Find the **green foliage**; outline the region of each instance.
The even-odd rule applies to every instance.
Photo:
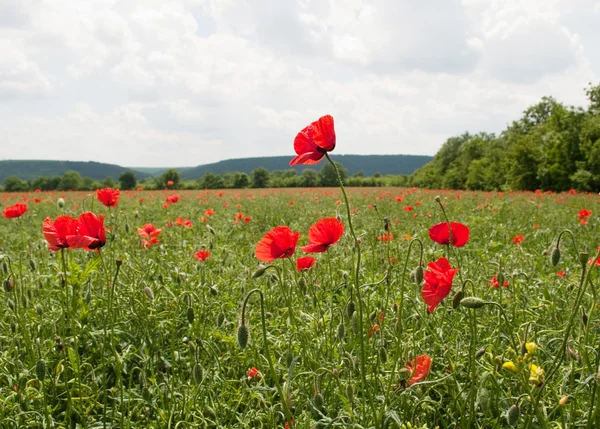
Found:
[[[319,174],[319,185],[326,187],[333,187],[338,186],[338,174],[335,169],[331,164],[332,163],[327,162],[323,166]],[[337,168],[341,179],[345,183],[348,176],[347,170],[343,167],[341,163],[335,162]]]
[[[224,179],[220,175],[216,175],[212,172],[207,173],[200,179],[198,184],[200,189],[219,189],[224,188]]]
[[[132,171],[128,171],[123,173],[119,176],[120,188],[122,190],[132,190],[136,188],[137,184],[137,180],[135,175]]]
[[[256,169],[251,172],[251,184],[252,188],[264,188],[268,186],[270,176],[269,171],[265,168],[261,167]]]
[[[168,187],[170,189],[179,189],[181,180],[181,178],[178,170],[174,169],[169,169],[160,176],[156,178],[156,187],[159,189],[164,189]],[[168,185],[170,181],[173,185]]]
[[[84,188],[84,183],[83,179],[79,173],[75,171],[67,171],[63,176],[58,186],[57,190],[65,191],[80,190]]]
[[[449,138],[431,161],[413,173],[409,179],[411,185],[429,188],[484,190],[488,191],[505,189],[522,190],[541,190],[563,191],[571,189],[594,191],[600,190],[600,86],[590,87],[586,92],[591,104],[587,111],[580,108],[566,106],[549,97],[545,97],[538,103],[526,109],[520,119],[514,122],[498,136],[487,134],[472,135],[467,133]]]
[[[10,192],[20,192],[28,190],[28,186],[26,182],[15,176],[8,176],[4,181],[3,187],[5,191]]]

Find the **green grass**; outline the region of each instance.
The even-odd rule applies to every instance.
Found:
[[[29,211],[17,220],[0,218],[1,290],[0,325],[0,426],[8,428],[37,427],[125,428],[284,427],[289,412],[296,427],[399,427],[403,424],[431,428],[508,428],[507,411],[517,405],[520,413],[513,428],[600,427],[598,376],[600,361],[599,267],[579,263],[581,250],[593,257],[600,242],[600,197],[592,194],[480,193],[399,189],[348,189],[353,226],[360,241],[361,265],[355,285],[357,252],[351,235],[341,192],[337,189],[308,189],[180,192],[179,203],[162,208],[168,191],[123,193],[118,207],[110,211],[85,193],[64,193],[65,208],[56,206],[57,194],[4,194],[3,206],[28,198]],[[252,275],[260,267],[253,250],[266,231],[283,224],[302,234],[298,246],[306,244],[308,228],[319,219],[338,215],[346,225],[346,235],[325,253],[317,255],[317,267],[301,274],[295,272],[295,260],[276,260],[259,278]],[[57,253],[48,251],[41,228],[45,216],[76,215],[88,210],[105,216],[110,231],[107,245],[98,253],[75,249]],[[424,264],[447,255],[452,266],[460,268],[449,296],[429,315],[412,274],[420,260],[420,244]],[[466,246],[457,250],[431,242],[427,228],[445,220],[435,197],[439,195],[450,220],[466,224],[472,233]],[[267,348],[263,340],[260,300],[256,293],[249,298],[244,317],[251,337],[244,350],[236,343],[243,301],[253,288],[263,292]],[[428,378],[407,388],[407,362],[424,353],[434,360]],[[145,250],[136,229],[149,221],[162,229],[159,244]],[[453,308],[454,296],[459,291],[492,303],[477,309]],[[558,234],[566,228],[573,232],[562,236],[560,263],[553,267],[549,256]],[[546,371],[542,385],[528,381],[531,362]],[[363,297],[364,317],[347,315],[349,301],[359,307],[357,291]],[[510,287],[490,289],[489,280],[501,270]],[[384,217],[389,218],[394,239],[385,243],[376,239],[384,232]],[[192,255],[201,248],[210,250],[211,258],[202,264]],[[165,225],[179,217],[192,220],[193,228]],[[579,225],[578,211],[585,208],[593,212],[587,225]],[[524,355],[523,344],[532,341],[540,347],[534,356]],[[234,223],[238,211],[252,217],[250,223]],[[255,366],[262,376],[249,380],[247,372]],[[501,368],[507,360],[515,363],[517,373]],[[519,246],[511,240],[520,233],[526,240]],[[583,294],[581,279],[589,281]],[[209,207],[216,213],[204,216]]]

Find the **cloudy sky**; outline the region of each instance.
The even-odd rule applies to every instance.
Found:
[[[50,159],[91,160],[131,166],[190,166],[239,157],[293,154],[293,139],[299,130],[325,113],[335,116],[338,154],[434,154],[448,137],[466,131],[498,132],[544,95],[551,95],[567,104],[586,105],[584,90],[589,82],[600,83],[600,0],[587,0],[89,0],[0,0],[0,159]]]

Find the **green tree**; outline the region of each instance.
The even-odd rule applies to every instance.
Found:
[[[248,187],[250,183],[250,179],[248,175],[246,173],[242,172],[237,172],[234,174],[233,187],[236,188],[244,188]]]
[[[324,165],[319,174],[319,182],[320,186],[329,187],[333,187],[338,186],[338,179],[337,174],[333,166],[329,162]],[[346,170],[340,162],[334,162],[339,172],[342,181],[346,180],[348,175]]]
[[[18,177],[14,176],[8,176],[4,181],[4,190],[8,192],[24,192],[28,190],[28,184],[24,181]]]
[[[180,185],[181,179],[179,172],[175,169],[168,169],[158,178],[157,182],[157,186],[159,189],[163,189],[167,187],[170,189],[179,189]],[[172,185],[168,185],[169,182],[172,182]]]
[[[206,172],[199,181],[199,187],[202,189],[220,189],[224,188],[224,182],[222,177],[211,172]]]
[[[263,188],[267,187],[269,183],[270,175],[269,171],[266,168],[260,167],[251,172],[251,184],[252,188]]]
[[[83,188],[84,183],[83,179],[79,173],[75,171],[68,171],[63,174],[61,181],[56,189],[63,191],[75,190],[79,190]]]
[[[300,186],[307,187],[314,187],[318,186],[319,177],[317,171],[313,170],[314,169],[307,168],[302,171],[300,179]]]
[[[131,171],[126,171],[121,174],[119,178],[120,185],[120,189],[125,190],[132,190],[136,188],[137,184],[137,180],[135,174]]]
[[[116,183],[114,179],[112,177],[108,176],[107,175],[100,183],[102,188],[114,188],[116,187]]]

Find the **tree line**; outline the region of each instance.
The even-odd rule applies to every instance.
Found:
[[[77,190],[88,191],[108,187],[124,190],[133,190],[139,187],[146,190],[165,189],[182,189],[186,190],[201,189],[223,189],[301,187],[332,187],[337,186],[337,178],[335,170],[329,163],[325,163],[320,171],[305,169],[300,174],[294,169],[270,171],[262,167],[254,169],[250,174],[239,172],[218,174],[210,172],[206,173],[199,180],[182,180],[180,173],[177,169],[169,169],[159,176],[138,181],[134,172],[129,171],[122,173],[117,182],[111,177],[107,177],[100,182],[89,177],[82,177],[80,173],[75,171],[68,171],[61,176],[41,177],[31,180],[23,180],[15,176],[7,177],[4,181],[2,190],[8,192],[23,192],[39,190],[44,191],[56,190],[61,191]],[[408,175],[389,175],[383,176],[377,173],[369,177],[360,172],[349,177],[347,171],[340,162],[336,162],[342,178],[347,186],[366,187],[403,186],[407,184]]]
[[[429,188],[484,190],[549,190],[559,192],[571,189],[600,192],[600,86],[591,86],[585,90],[590,104],[587,109],[565,105],[550,97],[545,97],[538,103],[525,110],[521,118],[513,122],[498,136],[486,133],[472,134],[467,133],[449,138],[430,162],[417,170],[409,177],[408,185]]]

